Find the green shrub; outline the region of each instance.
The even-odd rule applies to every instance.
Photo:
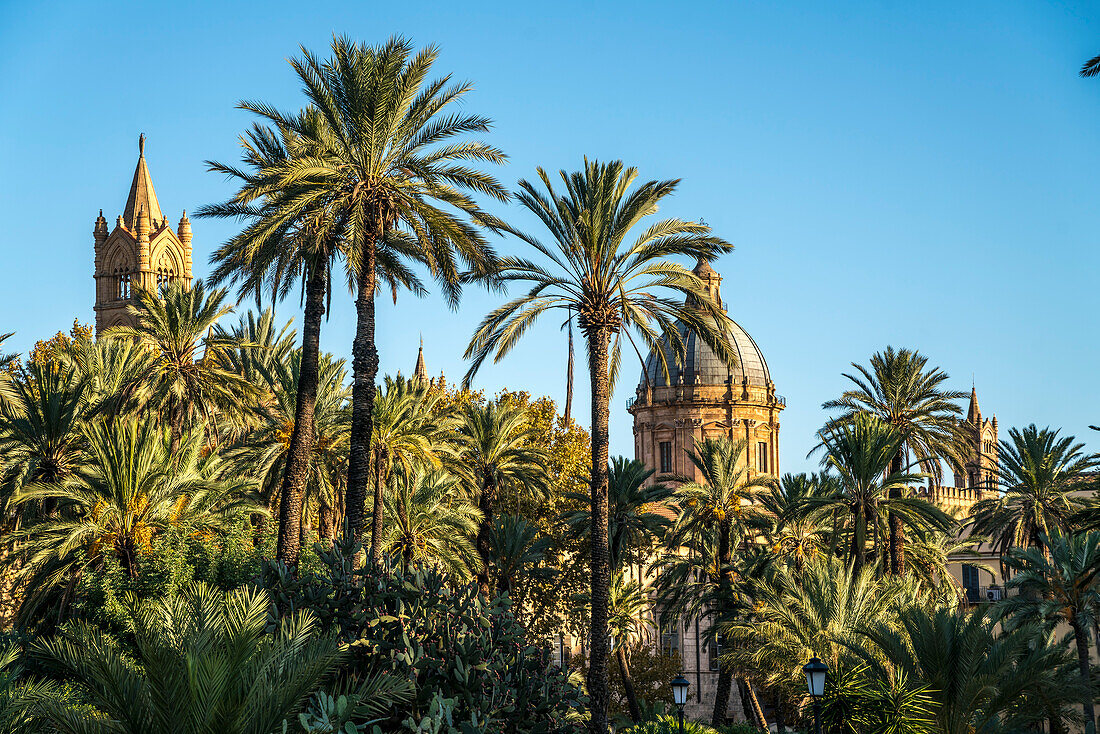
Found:
[[[549,651],[528,643],[525,629],[513,616],[507,596],[483,601],[475,585],[457,582],[440,572],[422,567],[406,574],[397,569],[355,569],[352,560],[359,546],[326,548],[314,547],[320,570],[302,572],[296,580],[282,565],[267,564],[260,582],[273,598],[273,625],[285,616],[308,608],[322,625],[350,645],[351,657],[344,671],[350,682],[383,670],[410,679],[416,687],[412,706],[391,713],[390,727],[402,725],[413,731],[464,734],[468,732],[538,734],[569,731],[580,726],[579,713],[584,702],[578,685],[549,662]]]
[[[621,730],[622,734],[679,734],[679,721],[676,715],[662,715],[655,720],[643,722],[623,730]],[[696,721],[684,720],[684,734],[719,734],[718,730]]]

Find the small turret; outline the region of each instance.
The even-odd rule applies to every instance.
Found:
[[[413,379],[419,382],[426,383],[428,380],[423,352],[423,341],[421,337],[420,345],[413,375]]]
[[[192,276],[191,268],[192,262],[192,233],[191,224],[184,209],[177,230],[179,239],[184,249],[184,267],[183,276],[186,283],[189,283]]]

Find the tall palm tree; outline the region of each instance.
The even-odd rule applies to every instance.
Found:
[[[539,446],[539,436],[535,435],[527,412],[523,406],[504,401],[495,401],[484,404],[467,404],[463,409],[453,437],[455,458],[449,467],[463,479],[470,496],[474,498],[482,516],[477,533],[475,545],[481,562],[476,577],[482,594],[487,598],[491,592],[492,532],[500,498],[506,491],[542,494],[548,484],[546,451]]]
[[[1084,487],[1082,480],[1085,473],[1100,466],[1100,455],[1083,453],[1084,443],[1077,443],[1074,436],[1059,437],[1059,430],[1039,429],[1033,423],[1023,429],[1009,429],[1009,440],[999,441],[997,476],[1003,491],[1000,495],[979,500],[972,506],[970,515],[974,533],[989,536],[1002,556],[1012,547],[1043,547],[1043,536],[1059,531],[1069,531],[1073,515],[1086,507],[1086,500],[1074,493]]]
[[[103,417],[110,420],[132,413],[142,406],[144,385],[136,376],[150,374],[155,368],[154,355],[142,344],[135,340],[113,336],[110,332],[94,340],[91,336],[79,335],[63,355],[63,362],[75,369],[83,384],[86,413],[89,419]]]
[[[204,422],[216,436],[219,417],[240,413],[249,400],[258,396],[258,387],[244,377],[223,367],[218,353],[234,346],[233,340],[212,332],[215,322],[233,310],[224,304],[225,290],[217,290],[207,293],[200,282],[189,288],[177,281],[160,292],[144,291],[139,292],[140,307],[130,307],[137,320],[137,326],[119,326],[109,330],[113,335],[135,339],[153,355],[152,371],[134,377],[144,384],[143,396],[146,409],[160,412],[166,418],[174,449],[184,431]]]
[[[298,161],[311,159],[332,142],[316,109],[301,112],[295,121],[311,135],[303,136],[282,125],[275,130],[255,124],[241,139],[243,168],[210,162],[208,167],[238,179],[242,188],[226,203],[200,208],[200,216],[244,218],[250,224],[216,251],[211,259],[217,266],[208,281],[214,286],[228,281],[238,284],[238,298],[255,295],[257,302],[268,289],[274,302],[285,298],[294,286],[301,283],[305,303],[300,364],[293,422],[280,490],[279,529],[276,558],[293,568],[297,563],[301,541],[298,531],[316,436],[315,413],[320,377],[320,330],[331,288],[331,264],[341,254],[343,242],[323,196],[307,207],[300,206],[300,198],[305,192],[301,182],[287,182],[281,178],[286,168]]]
[[[61,617],[78,579],[87,567],[99,564],[105,556],[113,556],[128,575],[136,578],[143,555],[150,549],[153,539],[170,526],[181,526],[204,536],[224,531],[243,515],[260,510],[246,482],[239,480],[217,481],[208,470],[215,459],[203,456],[204,441],[200,432],[184,432],[173,449],[154,422],[128,419],[109,425],[99,420],[83,429],[88,461],[71,475],[53,483],[38,483],[24,488],[15,498],[16,504],[51,499],[58,504],[57,516],[48,516],[9,537],[9,542],[25,554],[27,560],[19,573],[26,582],[27,592],[18,615],[25,622],[62,584]]]
[[[58,369],[30,363],[11,384],[11,398],[0,405],[0,516],[0,520],[14,528],[19,526],[19,518],[12,515],[12,499],[20,490],[32,484],[61,482],[72,475],[82,464],[84,439],[80,429],[85,416],[85,384],[73,368],[65,366]],[[50,513],[53,503],[48,501],[43,509]]]
[[[384,497],[389,515],[393,518],[385,528],[383,540],[383,552],[399,560],[407,573],[417,562],[440,567],[460,579],[469,579],[471,569],[477,565],[477,555],[471,540],[478,527],[481,515],[477,508],[461,498],[456,478],[443,471],[416,469],[411,474],[401,471],[392,477],[392,487]]]
[[[829,475],[786,474],[782,477],[781,482],[758,494],[756,498],[766,522],[762,531],[773,553],[785,562],[790,562],[797,572],[807,564],[827,551],[828,543],[836,529],[831,534],[824,520],[829,513],[813,505],[813,501],[834,497],[839,488]]]
[[[438,408],[441,394],[416,379],[405,379],[399,375],[395,378],[385,377],[384,389],[380,387],[373,403],[373,430],[370,443],[370,463],[374,484],[371,536],[371,562],[377,566],[381,560],[384,534],[383,517],[385,508],[384,492],[395,466],[410,476],[418,464],[437,468],[441,466],[440,450],[445,448],[443,438],[453,423]],[[399,511],[405,506],[398,502],[395,508]],[[345,511],[350,514],[351,510],[349,505]],[[401,518],[403,524],[408,518]]]
[[[609,564],[614,573],[637,558],[648,558],[653,541],[660,538],[671,525],[672,508],[668,504],[674,492],[669,485],[662,483],[647,484],[656,470],[646,468],[643,462],[619,456],[612,459],[609,466],[608,528],[609,542]],[[564,516],[563,521],[577,537],[587,537],[592,527],[591,509],[588,496],[577,493],[567,493],[567,499],[580,507]]]
[[[298,206],[308,210],[322,201],[346,246],[356,297],[357,328],[352,350],[354,375],[352,432],[346,505],[351,533],[357,538],[362,531],[366,494],[371,478],[370,447],[378,358],[375,340],[375,296],[379,283],[423,293],[424,287],[408,265],[422,263],[438,281],[450,305],[456,305],[466,277],[485,277],[496,271],[496,258],[478,225],[498,226],[496,220],[479,209],[471,194],[482,194],[504,202],[508,192],[491,176],[472,167],[469,163],[504,163],[505,155],[497,148],[465,136],[488,132],[490,119],[454,110],[473,87],[468,83],[448,84],[449,78],[427,81],[439,51],[432,45],[415,53],[408,40],[395,38],[375,47],[335,38],[331,58],[323,62],[306,50],[292,62],[309,102],[323,122],[324,138],[299,120],[258,103],[241,105],[309,142],[315,154],[286,162],[273,183],[282,188],[299,187]]]
[[[133,653],[128,655],[113,638],[83,621],[67,628],[60,636],[35,644],[34,653],[45,666],[72,685],[78,693],[39,707],[42,717],[59,731],[110,734],[117,732],[172,732],[198,734],[215,731],[227,734],[269,734],[284,730],[345,661],[349,651],[320,631],[312,614],[302,611],[281,624],[272,635],[267,630],[269,601],[265,593],[242,589],[224,593],[203,584],[193,584],[178,595],[144,602],[131,610]],[[343,730],[349,717],[368,719],[389,713],[393,704],[410,699],[411,683],[381,672],[360,681],[357,689],[350,691],[345,715],[325,731]]]
[[[650,181],[632,188],[638,172],[617,160],[607,164],[586,160],[582,172],[559,172],[565,191],[556,191],[548,173],[538,168],[539,184],[521,180],[516,198],[544,224],[552,239],[551,245],[514,229],[509,230],[536,251],[542,263],[522,257],[504,258],[499,276],[502,282],[528,284],[530,291],[491,312],[477,328],[465,356],[473,361],[464,381],[467,385],[487,358],[502,359],[543,313],[558,309],[568,319],[576,318],[586,343],[591,390],[591,567],[592,605],[588,683],[591,701],[590,731],[604,734],[607,728],[608,683],[607,606],[610,578],[608,534],[608,430],[610,393],[618,373],[624,339],[634,346],[633,330],[647,346],[655,350],[667,372],[662,337],[680,359],[685,350],[678,320],[700,337],[727,364],[735,363],[726,331],[728,318],[696,275],[668,259],[676,257],[711,259],[733,248],[730,244],[711,234],[708,226],[670,217],[636,230],[675,189],[678,181]],[[687,296],[682,303],[662,292]]]
[[[869,367],[852,364],[858,373],[843,375],[856,386],[844,392],[839,399],[828,401],[822,407],[842,411],[833,421],[848,422],[860,413],[869,412],[896,429],[900,439],[890,469],[891,474],[903,475],[909,463],[907,457],[912,455],[921,469],[937,482],[942,477],[941,459],[960,467],[968,451],[970,433],[965,424],[958,420],[963,411],[953,401],[965,397],[965,393],[943,389],[949,375],[938,367],[928,368],[928,358],[915,351],[888,346],[883,352],[872,355]],[[905,573],[904,546],[904,521],[900,515],[890,515],[889,520],[890,573],[898,575]],[[891,499],[897,499],[906,496],[906,487],[900,484],[890,488]]]
[[[909,473],[905,465],[895,472],[897,451],[903,439],[896,427],[869,413],[862,413],[845,422],[832,421],[818,433],[824,453],[821,465],[837,473],[842,490],[840,494],[829,497],[812,499],[810,504],[822,508],[847,508],[850,517],[851,541],[849,559],[859,571],[867,562],[866,549],[870,530],[875,540],[876,553],[881,549],[877,541],[884,518],[918,529],[946,529],[954,524],[949,515],[923,499],[905,496],[899,489],[921,480],[925,475]]]
[[[673,532],[674,537],[701,532],[714,532],[717,537],[716,560],[718,571],[718,616],[724,618],[732,615],[735,584],[733,566],[734,546],[741,533],[738,526],[754,511],[750,507],[752,500],[761,490],[774,486],[774,479],[767,474],[751,474],[748,468],[745,439],[734,441],[726,437],[700,440],[687,456],[702,477],[702,481],[684,483],[677,490],[676,497],[682,513]],[[716,726],[724,723],[732,682],[732,671],[727,665],[720,665],[712,722]]]
[[[1008,553],[1005,562],[1018,573],[1006,583],[1007,588],[1020,589],[1020,594],[1003,600],[1002,609],[1009,614],[1034,619],[1051,624],[1061,621],[1070,627],[1075,641],[1083,695],[1081,702],[1087,734],[1096,734],[1096,720],[1091,684],[1091,667],[1089,651],[1089,630],[1096,618],[1100,597],[1096,582],[1100,569],[1100,530],[1072,536],[1055,531],[1044,539],[1042,548],[1011,549]]]

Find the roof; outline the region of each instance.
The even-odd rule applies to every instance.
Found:
[[[674,351],[666,339],[662,339],[661,345],[664,352],[672,385],[679,384],[681,377],[684,385],[726,385],[728,380],[739,386],[747,376],[749,385],[767,387],[771,382],[770,372],[764,356],[754,340],[743,327],[731,319],[729,330],[729,340],[738,359],[737,367],[728,368],[705,342],[679,321],[677,325],[686,347],[685,364],[677,366]],[[648,377],[649,384],[656,388],[669,386],[656,353],[652,351],[647,357],[643,374],[640,381],[640,387],[644,388]]]
[[[165,218],[159,205],[144,156],[144,133],[139,138],[139,157],[130,190],[122,217],[124,225],[131,231],[137,231],[137,216],[143,210],[149,217],[151,223],[163,222]]]

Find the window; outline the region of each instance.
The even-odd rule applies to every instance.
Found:
[[[674,654],[679,654],[680,650],[679,620],[673,620],[666,624],[662,624],[660,628],[660,636],[661,650],[662,654],[670,657]]]
[[[115,269],[115,300],[128,300],[131,296],[131,275],[127,272],[120,269]]]
[[[722,648],[723,637],[721,633],[716,632],[714,638],[708,644],[708,657],[710,670],[719,670],[719,658]]]
[[[968,601],[972,603],[977,603],[980,599],[980,592],[979,569],[971,564],[962,564],[962,582]]]
[[[163,294],[166,289],[171,283],[173,280],[173,273],[171,269],[160,268],[157,272],[157,288],[159,293]]]
[[[672,466],[672,442],[664,441],[659,443],[660,463],[660,472],[665,473],[669,473],[673,471]]]
[[[757,467],[758,471],[763,472],[769,471],[768,460],[768,443],[762,441],[757,443]]]

